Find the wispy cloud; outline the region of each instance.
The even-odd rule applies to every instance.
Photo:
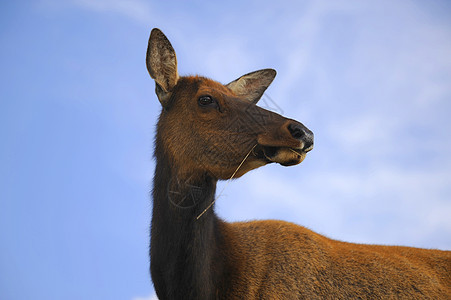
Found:
[[[451,213],[451,204],[448,200],[447,196],[451,180],[451,172],[437,169],[414,171],[382,164],[369,169],[319,170],[303,174],[301,169],[286,176],[281,173],[288,170],[278,166],[271,166],[270,169],[257,171],[231,186],[225,191],[225,195],[218,203],[218,207],[223,215],[230,220],[239,220],[269,218],[281,218],[303,225],[332,237],[348,241],[374,243],[400,244],[427,247],[448,247],[445,241],[439,239],[434,242],[430,241],[431,233],[443,231],[451,233],[451,223],[448,218]]]

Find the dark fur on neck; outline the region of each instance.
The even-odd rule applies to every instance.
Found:
[[[194,174],[180,178],[164,152],[157,137],[155,152],[156,162],[153,191],[153,214],[151,230],[151,245],[150,249],[151,263],[151,273],[155,288],[159,299],[211,299],[217,297],[216,292],[219,284],[218,279],[223,271],[223,257],[219,254],[221,250],[222,238],[219,228],[220,221],[216,216],[211,207],[199,220],[195,219],[214,199],[216,187],[216,180],[206,174]]]

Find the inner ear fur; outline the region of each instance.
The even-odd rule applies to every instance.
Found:
[[[177,83],[179,77],[177,69],[177,63],[176,54],[170,42],[160,29],[154,28],[151,32],[149,39],[146,58],[147,69],[151,77],[155,80],[156,86],[156,93],[161,104],[165,107],[171,95],[171,91]]]
[[[258,102],[267,88],[271,84],[274,79],[276,75],[276,71],[273,69],[263,69],[261,70],[255,71],[242,76],[226,85],[229,89],[233,91],[236,95],[254,104]]]

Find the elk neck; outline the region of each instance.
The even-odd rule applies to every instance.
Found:
[[[159,285],[166,288],[175,287],[173,291],[166,291],[166,295],[172,295],[171,299],[207,299],[212,298],[217,285],[217,279],[222,271],[223,259],[219,253],[223,243],[223,239],[219,229],[221,222],[211,207],[201,218],[195,219],[214,200],[217,180],[207,174],[188,174],[180,175],[171,158],[167,156],[157,135],[155,146],[156,165],[153,186],[153,213],[151,229],[151,270],[155,285]]]

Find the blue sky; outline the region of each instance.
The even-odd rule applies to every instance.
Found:
[[[0,135],[0,299],[155,299],[149,273],[148,245],[151,204],[149,193],[154,164],[152,154],[154,127],[160,108],[145,66],[145,53],[151,28],[160,27],[177,50],[180,74],[201,74],[226,83],[249,71],[270,67],[279,72],[267,93],[277,106],[267,99],[261,103],[303,123],[315,132],[315,148],[301,165],[289,168],[273,165],[253,171],[228,185],[215,206],[219,215],[228,221],[272,218],[295,222],[335,239],[365,243],[392,244],[451,250],[451,6],[448,1],[274,1],[184,2],[128,0],[12,1],[0,3]]]

